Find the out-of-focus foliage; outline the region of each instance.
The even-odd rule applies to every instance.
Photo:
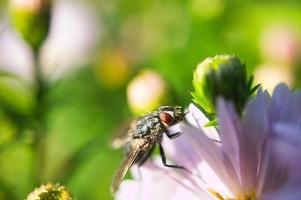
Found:
[[[9,19],[7,1],[0,0],[0,162],[0,200],[10,200],[23,199],[36,187],[50,181],[65,185],[74,195],[76,199],[87,199],[91,200],[112,199],[109,189],[112,177],[122,158],[122,151],[111,150],[109,142],[113,132],[133,115],[128,106],[126,89],[131,80],[143,70],[150,70],[160,75],[170,92],[169,103],[185,106],[191,101],[193,71],[198,63],[207,57],[224,53],[238,56],[247,66],[248,73],[255,72],[255,81],[272,88],[276,81],[285,81],[292,87],[301,87],[300,45],[301,31],[301,4],[300,0],[274,1],[245,0],[245,1],[227,0],[143,0],[122,1],[118,0],[59,0],[53,1],[53,17],[48,38],[41,50],[40,62],[43,70],[52,72],[45,74],[48,90],[42,102],[45,108],[42,113],[46,129],[43,136],[44,140],[35,146],[37,125],[39,121],[35,114],[36,103],[32,52],[27,44],[14,32]],[[37,180],[36,155],[36,147],[41,145],[45,147],[43,151],[44,164]],[[49,66],[54,66],[53,71],[45,68]],[[83,28],[77,26],[79,23]]]

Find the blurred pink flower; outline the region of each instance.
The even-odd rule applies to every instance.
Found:
[[[261,37],[260,44],[260,49],[261,53],[266,60],[267,61],[278,63],[290,66],[294,64],[300,53],[300,39],[297,33],[294,29],[287,24],[277,25],[273,25],[265,29]]]
[[[267,92],[259,91],[257,96],[247,105],[244,115],[241,120],[235,112],[231,103],[225,102],[222,98],[218,102],[218,112],[219,126],[218,130],[212,128],[204,128],[207,120],[201,111],[191,103],[189,107],[188,124],[183,124],[180,128],[184,134],[176,140],[164,140],[164,146],[168,152],[171,159],[180,165],[184,165],[190,172],[180,171],[155,165],[150,162],[145,166],[141,166],[141,184],[137,179],[123,182],[116,199],[126,199],[125,192],[135,191],[136,198],[130,199],[148,199],[144,196],[151,197],[169,192],[163,199],[182,199],[175,193],[186,197],[191,195],[191,199],[217,199],[254,200],[258,199],[269,200],[297,200],[301,199],[301,172],[299,168],[301,164],[301,93],[291,93],[285,84],[280,84],[275,90],[271,98]]]

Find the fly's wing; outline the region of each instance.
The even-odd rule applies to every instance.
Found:
[[[130,151],[127,155],[125,159],[123,160],[121,165],[117,171],[113,179],[113,180],[111,187],[111,192],[114,194],[117,190],[121,182],[124,178],[130,168],[135,161],[139,153],[146,144],[145,140],[141,139],[136,139],[131,146],[131,150]]]
[[[127,140],[130,133],[130,131],[134,129],[138,120],[139,119],[130,119],[132,120],[128,120],[121,125],[115,132],[114,130],[114,134],[111,140],[111,144],[112,148],[116,149],[120,148],[124,146]]]

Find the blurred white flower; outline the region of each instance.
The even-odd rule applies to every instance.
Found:
[[[158,74],[152,71],[148,70],[144,70],[132,80],[129,84],[127,88],[127,96],[129,105],[132,111],[136,114],[140,114],[146,111],[152,110],[165,103],[169,100],[167,85],[164,79]]]
[[[42,48],[41,57],[40,57],[44,74],[51,79],[57,79],[64,73],[75,67],[82,66],[90,61],[94,49],[99,42],[101,33],[100,24],[96,14],[95,8],[87,2],[81,1],[60,0],[55,2],[53,6],[53,15],[49,37]],[[5,70],[18,75],[27,80],[32,80],[32,70],[33,62],[32,53],[29,48],[10,28],[6,28],[0,35],[0,70]]]
[[[262,87],[267,89],[270,92],[272,92],[276,86],[280,83],[284,83],[288,85],[291,89],[294,83],[294,77],[291,68],[280,66],[276,64],[268,63],[264,63],[256,67],[254,74],[254,78],[256,83],[260,83]]]
[[[50,34],[48,40],[42,50],[41,61],[46,75],[50,75],[56,78],[73,67],[79,67],[89,62],[98,43],[100,38],[100,29],[99,25],[100,23],[97,19],[96,10],[89,4],[82,1],[74,1],[62,0],[64,1],[59,1],[55,4]]]
[[[170,154],[170,158],[180,165],[184,165],[191,173],[161,167],[153,168],[149,171],[145,170],[141,177],[141,184],[136,180],[123,182],[117,199],[126,199],[124,195],[126,191],[136,189],[136,195],[133,199],[142,199],[146,196],[153,196],[155,190],[157,194],[165,194],[168,190],[170,195],[164,198],[173,200],[184,199],[174,195],[179,189],[182,196],[203,200],[210,199],[229,200],[227,199],[242,200],[299,200],[301,196],[301,172],[299,168],[301,164],[301,93],[291,93],[285,84],[279,84],[271,98],[267,92],[259,91],[257,96],[248,104],[244,116],[240,120],[232,105],[220,99],[218,103],[218,112],[219,126],[218,130],[210,129],[211,134],[221,136],[216,138],[220,141],[207,137],[208,128],[203,127],[207,120],[198,108],[192,104],[189,108],[190,122],[194,119],[193,125],[185,124],[181,126],[183,134],[173,142],[165,140],[164,147]],[[176,182],[164,182],[169,178]],[[148,177],[158,177],[156,178],[143,178]],[[144,196],[136,196],[142,194]]]
[[[15,74],[20,77],[21,77],[26,80],[31,80],[32,78],[32,67],[33,63],[32,56],[29,46],[26,45],[21,38],[19,38],[17,34],[10,28],[6,26],[2,33],[0,33],[0,70],[2,71],[6,71]]]

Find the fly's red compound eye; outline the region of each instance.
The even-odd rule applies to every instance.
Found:
[[[161,112],[159,116],[161,121],[165,124],[168,125],[172,125],[174,121],[174,120],[173,116],[168,113],[164,112]]]

